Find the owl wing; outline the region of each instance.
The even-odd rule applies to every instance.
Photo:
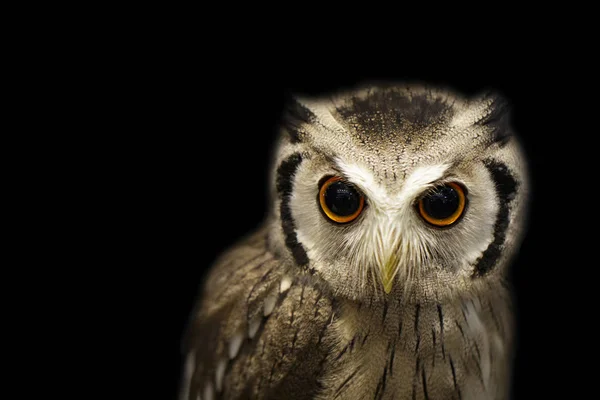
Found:
[[[184,342],[186,361],[182,383],[181,400],[225,398],[229,399],[248,398],[280,398],[311,399],[320,387],[319,379],[327,351],[323,338],[332,318],[333,313],[331,301],[310,283],[310,276],[296,275],[293,279],[285,274],[286,266],[267,249],[267,234],[265,230],[261,230],[228,251],[215,263],[204,286],[203,294],[194,313]]]

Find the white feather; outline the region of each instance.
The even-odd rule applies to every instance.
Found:
[[[257,316],[250,321],[248,331],[248,335],[250,339],[254,338],[257,332],[260,327],[261,321],[261,317]]]
[[[191,380],[192,378],[195,365],[195,353],[196,352],[192,351],[187,355],[184,367],[184,372],[183,387],[181,393],[181,400],[188,398],[191,384]]]
[[[286,275],[286,276],[283,277],[280,283],[280,293],[284,293],[285,292],[291,287],[292,281],[291,277]]]
[[[241,332],[235,334],[229,343],[229,347],[228,352],[230,360],[231,359],[235,358],[238,353],[242,343],[244,336]]]
[[[214,396],[214,390],[213,386],[211,382],[208,382],[205,387],[204,390],[204,397],[203,395],[204,400],[213,400]]]
[[[224,375],[224,374],[227,364],[227,360],[225,359],[221,359],[218,363],[215,372],[215,383],[216,391],[221,393]]]
[[[263,309],[263,314],[265,317],[270,315],[274,309],[275,305],[277,301],[277,295],[278,294],[274,293],[270,295],[264,300]]]

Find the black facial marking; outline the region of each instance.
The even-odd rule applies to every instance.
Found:
[[[509,208],[510,204],[514,198],[518,187],[518,183],[508,169],[506,165],[501,162],[494,160],[485,160],[485,165],[489,171],[495,183],[497,194],[500,200],[499,209],[494,228],[494,238],[477,262],[473,277],[479,277],[484,275],[493,269],[501,254],[506,237],[509,221]]]
[[[502,146],[506,145],[512,134],[509,125],[510,112],[508,104],[506,100],[499,96],[490,94],[488,97],[492,97],[493,101],[490,107],[491,111],[486,117],[478,121],[476,125],[489,127],[493,136],[493,142],[497,142]]]
[[[286,245],[290,250],[296,262],[302,266],[307,266],[309,262],[308,257],[304,248],[298,241],[296,231],[295,223],[292,216],[289,202],[289,198],[292,191],[292,181],[298,167],[302,160],[302,156],[298,153],[294,153],[281,163],[277,171],[276,188],[281,200],[280,210],[282,226],[285,237],[285,241]]]

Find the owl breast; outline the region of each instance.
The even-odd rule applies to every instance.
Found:
[[[471,299],[458,299],[450,304],[428,303],[404,304],[398,300],[384,302],[384,306],[375,308],[370,305],[351,302],[338,302],[335,307],[334,318],[325,338],[331,350],[327,360],[327,373],[323,378],[324,390],[319,398],[326,399],[497,399],[506,398],[508,374],[506,359],[510,345],[509,324],[504,308],[508,306],[500,288],[496,288],[498,294],[491,296],[482,296]]]

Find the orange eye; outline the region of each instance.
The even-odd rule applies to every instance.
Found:
[[[365,201],[364,196],[352,185],[345,181],[340,177],[335,176],[326,180],[322,185],[319,192],[319,201],[321,208],[327,217],[333,221],[339,223],[347,223],[355,220],[363,210]]]
[[[419,213],[423,219],[434,226],[443,227],[449,226],[453,224],[460,218],[464,211],[466,203],[465,191],[461,186],[456,183],[447,183],[433,189],[419,200],[418,207]]]

